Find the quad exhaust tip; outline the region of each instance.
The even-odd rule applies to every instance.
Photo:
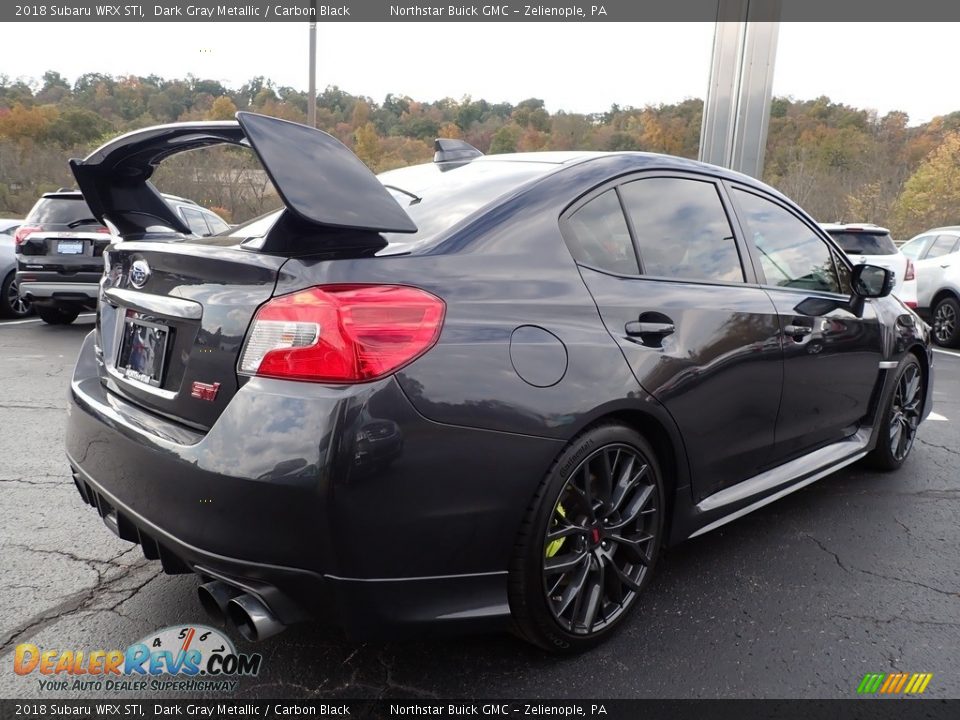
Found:
[[[244,638],[252,642],[260,641],[277,634],[285,630],[285,625],[279,621],[262,601],[250,594],[239,594],[228,601],[227,606],[227,617]]]
[[[227,624],[228,618],[227,605],[231,599],[241,594],[242,591],[221,581],[212,581],[198,586],[198,597],[201,605],[211,618],[221,624]]]

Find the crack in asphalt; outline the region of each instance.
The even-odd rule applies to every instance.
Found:
[[[7,635],[0,643],[0,657],[11,650],[17,642],[61,619],[91,609],[97,599],[104,595],[115,594],[124,595],[118,602],[104,608],[93,608],[97,611],[103,610],[114,611],[135,596],[148,584],[162,574],[162,568],[158,567],[146,580],[131,588],[113,589],[116,585],[128,578],[131,573],[137,572],[151,565],[151,561],[145,559],[129,565],[120,565],[115,562],[125,555],[137,549],[136,546],[124,550],[106,560],[84,558],[68,551],[39,549],[17,544],[8,544],[8,546],[36,553],[58,555],[83,564],[96,573],[97,579],[94,585],[69,596],[60,603],[35,615]],[[119,570],[113,577],[107,577],[111,570]]]
[[[43,405],[23,403],[0,403],[0,408],[6,409],[47,410],[53,410],[62,411],[66,410],[66,405],[59,406],[55,405]]]
[[[838,554],[830,549],[818,539],[811,535],[805,533],[803,536],[811,540],[824,552],[832,556],[835,560],[837,565],[846,572],[850,573],[854,571],[890,581],[907,584],[923,588],[956,599],[960,599],[960,592],[939,588],[917,581],[891,576],[854,566],[848,567],[842,562]]]
[[[51,475],[30,475],[14,478],[0,478],[0,483],[4,483],[21,484],[33,486],[47,486],[56,485],[70,481],[69,476],[49,474]],[[39,477],[54,478],[57,480],[45,481],[30,480],[26,478],[41,478]]]
[[[877,625],[881,625],[890,624],[896,622],[903,622],[913,624],[922,625],[956,627],[960,627],[960,622],[933,621],[925,620],[918,620],[901,616],[902,615],[894,615],[888,618],[880,618],[869,615],[851,615],[835,614],[830,617],[853,621],[863,620],[872,622]]]
[[[928,442],[918,437],[914,439],[920,443],[926,446],[940,449],[952,454],[960,456],[960,451],[954,448],[934,443]]]

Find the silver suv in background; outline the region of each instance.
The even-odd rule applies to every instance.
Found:
[[[31,310],[29,303],[20,297],[16,280],[16,257],[14,251],[14,233],[24,220],[18,219],[12,219],[2,218],[0,222],[0,318],[18,318],[28,316]]]
[[[821,227],[828,232],[854,264],[869,264],[883,267],[893,271],[895,275],[894,295],[910,308],[916,309],[918,305],[916,272],[913,261],[899,250],[891,237],[888,229],[869,223],[821,223]]]
[[[31,304],[41,319],[50,324],[70,324],[82,311],[95,309],[97,304],[98,284],[103,271],[102,251],[116,239],[94,216],[80,192],[66,189],[44,194],[14,234],[15,252],[18,258],[16,279],[20,297]],[[227,230],[229,226],[216,214],[187,199],[164,194],[164,199],[196,236],[207,236]]]
[[[931,229],[911,239],[901,247],[901,252],[914,262],[917,274],[918,312],[932,322],[934,342],[942,346],[955,348],[960,347],[960,226],[950,226]]]

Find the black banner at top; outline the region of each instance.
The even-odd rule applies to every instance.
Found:
[[[955,720],[960,710],[960,700],[901,700],[641,700],[559,699],[521,700],[485,699],[323,700],[171,700],[114,699],[101,701],[59,700],[0,700],[0,719],[81,717],[150,720],[157,718],[221,718],[232,717],[255,718],[395,718],[401,720],[426,717],[464,720],[469,717],[496,720],[575,720],[582,718],[602,720]]]
[[[739,21],[749,3],[752,12],[778,9],[780,21],[893,22],[930,21],[960,21],[960,3],[942,0],[743,0],[602,0],[523,3],[501,0],[497,3],[447,2],[428,2],[417,0],[348,0],[344,2],[327,2],[319,0],[154,0],[148,2],[81,0],[62,0],[27,2],[5,0],[0,6],[0,22],[104,22],[310,22],[606,22]]]

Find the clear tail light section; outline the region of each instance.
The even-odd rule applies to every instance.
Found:
[[[27,237],[31,234],[42,230],[42,227],[38,225],[22,225],[15,231],[14,238],[15,247],[21,245]]]
[[[913,261],[909,258],[906,258],[906,268],[904,278],[905,282],[906,281],[914,280],[916,276],[915,273],[915,269]]]
[[[338,383],[354,383],[371,381],[392,374],[430,349],[440,337],[446,306],[441,299],[421,289],[394,285],[324,285],[271,299],[258,310],[251,324],[238,366],[239,374],[313,382]]]

